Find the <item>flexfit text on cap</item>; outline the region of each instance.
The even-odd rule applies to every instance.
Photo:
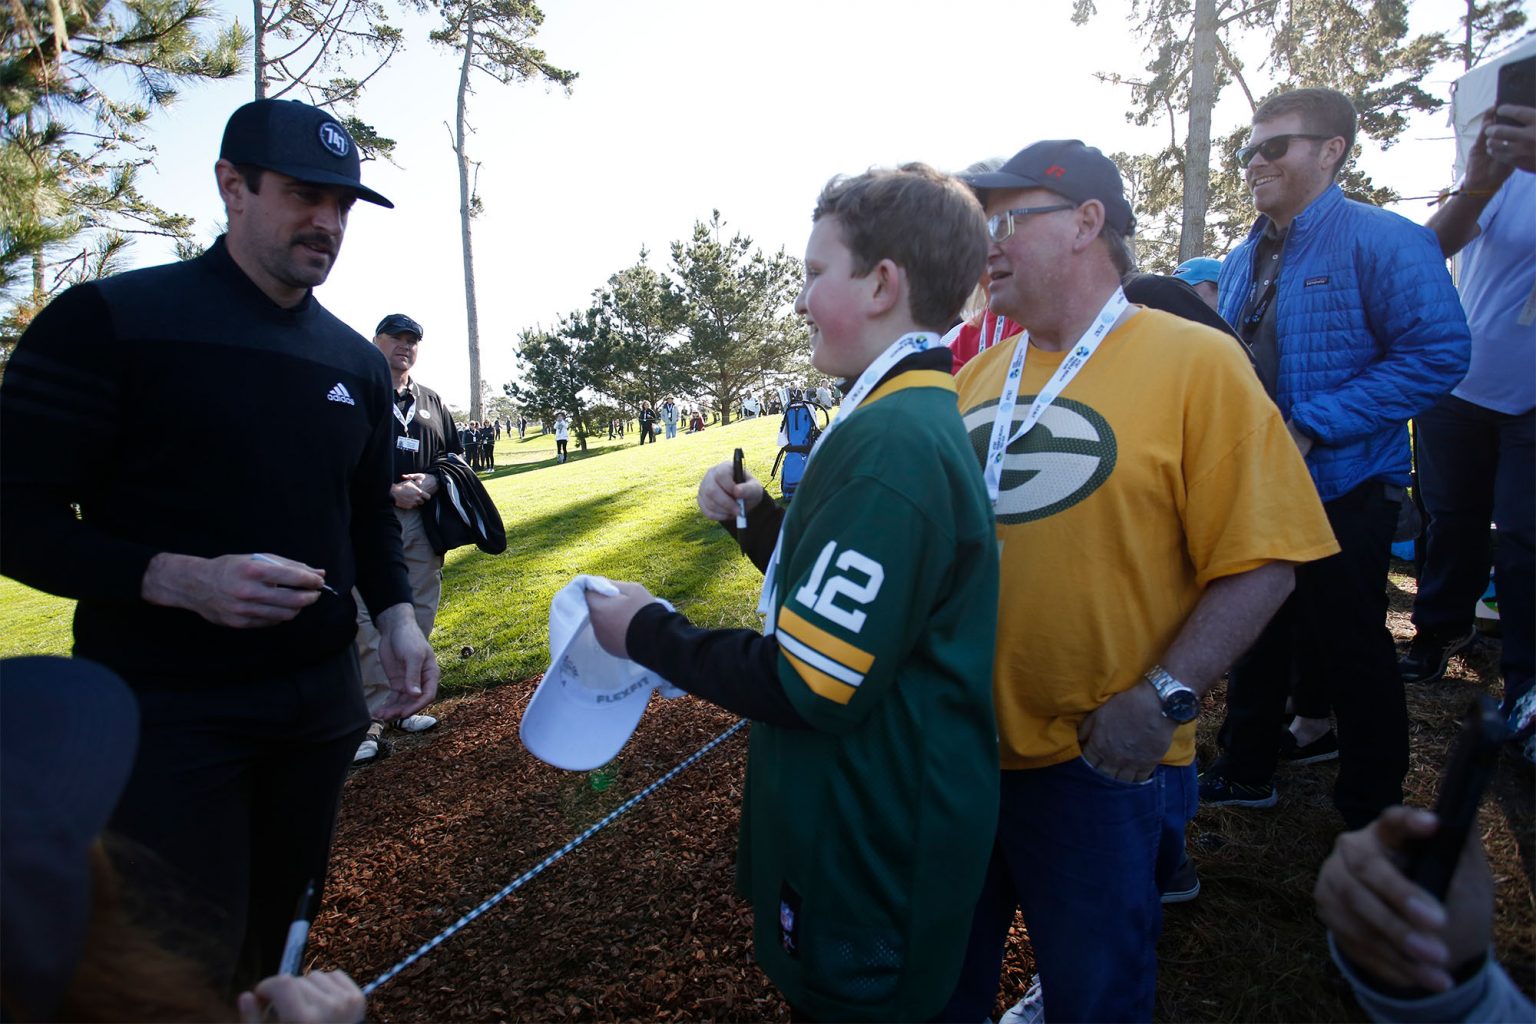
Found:
[[[1135,223],[1130,205],[1125,196],[1122,178],[1116,165],[1098,149],[1087,146],[1079,140],[1049,140],[1036,143],[1019,152],[995,171],[961,175],[961,179],[976,190],[1039,188],[1048,189],[1080,204],[1091,199],[1099,201],[1104,207],[1107,225],[1126,235],[1133,235]]]
[[[237,109],[228,120],[220,147],[220,158],[237,165],[250,164],[309,183],[342,186],[354,190],[360,199],[392,209],[391,201],[360,184],[360,158],[355,141],[330,112],[298,101],[264,99],[250,102]]]
[[[396,313],[384,317],[379,323],[375,331],[375,336],[382,334],[392,335],[405,332],[414,333],[418,339],[424,338],[424,330],[418,322],[403,314]]]
[[[611,595],[619,592],[609,580],[580,574],[556,594],[551,603],[549,635],[552,661],[525,709],[518,731],[526,750],[546,763],[565,770],[584,771],[600,767],[615,758],[637,728],[654,689],[661,689],[665,697],[679,695],[683,692],[635,662],[608,654],[599,645],[591,627],[584,592],[588,589]]]
[[[1171,276],[1192,285],[1207,282],[1216,283],[1220,277],[1221,261],[1210,257],[1195,257],[1181,263]]]

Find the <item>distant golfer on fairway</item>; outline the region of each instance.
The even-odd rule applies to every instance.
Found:
[[[925,1020],[937,1014],[954,986],[994,832],[998,797],[997,746],[990,680],[999,574],[992,515],[975,457],[958,415],[948,350],[938,342],[979,278],[987,249],[982,211],[964,185],[917,164],[830,181],[817,201],[796,310],[809,322],[816,368],[851,382],[840,415],[823,434],[788,512],[773,505],[756,479],[735,483],[730,461],[710,469],[700,485],[703,514],[724,524],[764,573],[764,632],[697,629],[634,583],[620,584],[621,596],[586,595],[596,636],[606,651],[633,659],[685,690],[753,720],[738,864],[738,887],[754,906],[755,956],[800,1016],[828,1020]],[[734,530],[739,498],[750,509],[747,528]]]

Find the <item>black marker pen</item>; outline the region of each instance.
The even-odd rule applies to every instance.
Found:
[[[738,484],[745,482],[745,474],[743,462],[744,456],[742,448],[735,448],[733,459],[733,481]],[[739,531],[747,528],[747,513],[744,499],[737,497],[738,512],[736,519],[736,526]]]
[[[297,975],[301,974],[303,956],[314,911],[313,903],[316,892],[315,883],[311,880],[300,897],[297,906],[294,919],[288,931],[278,972],[285,975]]]

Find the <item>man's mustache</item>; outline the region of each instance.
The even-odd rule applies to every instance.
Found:
[[[294,236],[291,242],[292,246],[304,245],[314,247],[322,250],[334,257],[337,251],[337,245],[331,237],[323,233],[307,233]]]

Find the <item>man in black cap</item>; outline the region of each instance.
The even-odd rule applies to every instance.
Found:
[[[959,984],[944,1020],[976,1020],[987,1016],[996,997],[1003,944],[1016,910],[1022,906],[1042,983],[1045,1019],[1145,1021],[1153,1015],[1161,902],[1192,899],[1200,884],[1183,856],[1183,827],[1194,809],[1193,739],[1200,698],[1261,628],[1291,586],[1292,564],[1335,550],[1326,519],[1278,414],[1231,336],[1169,313],[1129,305],[1121,289],[1134,223],[1117,168],[1097,150],[1072,140],[1036,143],[993,171],[966,176],[984,203],[991,242],[986,269],[992,312],[1026,328],[970,360],[956,378],[961,410],[993,502],[1002,560],[994,684],[1002,773],[998,834]]]
[[[385,316],[376,327],[374,342],[389,365],[393,385],[394,481],[389,492],[401,530],[404,558],[410,582],[415,618],[423,636],[430,638],[441,595],[443,556],[432,548],[423,523],[423,512],[437,494],[441,483],[429,469],[438,457],[448,452],[464,454],[450,411],[435,391],[420,384],[410,375],[425,331],[416,320],[399,313]],[[386,750],[382,736],[386,723],[377,713],[393,697],[390,681],[379,656],[382,636],[364,609],[359,606],[357,640],[364,696],[373,719],[353,758],[355,765],[374,761]],[[433,715],[416,713],[393,720],[391,724],[409,733],[421,733],[438,725]]]
[[[187,925],[212,929],[208,952],[226,981],[274,973],[293,904],[309,882],[323,883],[342,781],[368,723],[354,650],[356,585],[382,635],[381,655],[395,692],[379,717],[408,717],[435,696],[438,667],[416,621],[389,489],[394,477],[390,371],[375,348],[320,306],[310,292],[333,268],[354,200],[390,205],[360,183],[357,147],[331,114],[294,101],[258,101],[239,108],[229,120],[214,173],[228,218],[228,232],[196,260],[126,273],[69,289],[40,312],[15,349],[0,392],[0,571],[34,587],[77,600],[74,652],[111,667],[138,693],[142,737],[132,775],[111,824],[170,866],[207,909]],[[189,419],[216,427],[191,434],[181,427]]]

